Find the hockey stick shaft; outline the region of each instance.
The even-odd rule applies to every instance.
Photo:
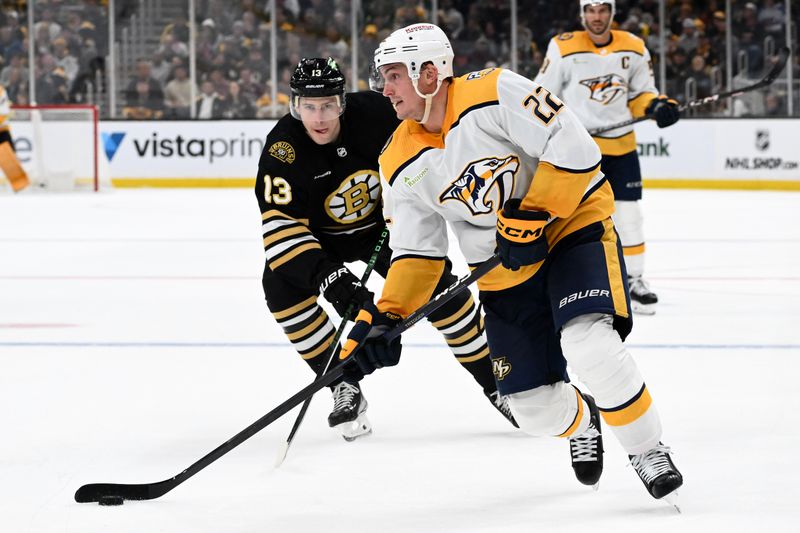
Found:
[[[276,458],[275,466],[278,467],[282,464],[286,457],[289,449],[311,403],[313,396],[309,396],[303,403],[287,438],[282,445]],[[341,322],[331,342],[330,348],[327,352],[325,365],[321,369],[317,375],[317,379],[321,378],[328,370],[336,352],[336,348],[343,333],[347,323],[350,318],[355,311],[355,305],[351,303],[342,317]],[[387,227],[384,227],[374,247],[373,252],[368,262],[360,281],[362,285],[366,285],[381,252],[389,235]]]
[[[679,106],[679,111],[682,112],[688,109],[710,104],[722,99],[733,98],[752,91],[771,85],[784,68],[788,59],[790,52],[789,47],[782,47],[778,53],[778,59],[765,77],[761,80],[753,84],[734,90],[719,93],[691,101],[685,104]],[[648,114],[611,125],[591,130],[589,133],[593,136],[655,118],[652,114]]]
[[[287,400],[180,473],[173,477],[159,482],[140,484],[95,483],[81,486],[75,493],[75,500],[79,503],[98,502],[102,497],[115,496],[128,500],[149,500],[157,498],[172,490],[244,442],[318,391],[340,378],[348,361],[343,361],[320,378],[305,387]],[[499,256],[495,255],[474,269],[410,315],[394,328],[384,335],[389,340],[395,338],[438,309],[448,301],[500,264]]]

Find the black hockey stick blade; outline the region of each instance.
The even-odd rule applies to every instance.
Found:
[[[784,46],[778,52],[775,63],[765,77],[755,83],[741,88],[719,93],[691,101],[679,107],[680,112],[688,109],[710,104],[722,99],[736,97],[749,92],[771,85],[777,78],[784,69],[791,52],[790,47]],[[654,115],[644,115],[639,117],[620,122],[612,125],[594,129],[589,132],[592,135],[596,135],[641,122],[652,119]]]
[[[323,376],[305,387],[290,398],[174,477],[159,482],[140,484],[95,483],[81,486],[75,493],[75,501],[79,503],[99,502],[101,498],[114,496],[127,500],[152,500],[164,495],[238,446],[320,390],[340,378],[348,361],[343,361]],[[500,264],[500,258],[494,254],[490,259],[479,265],[468,275],[458,280],[434,298],[418,309],[385,335],[388,340],[396,338],[415,324],[435,311],[478,279]]]

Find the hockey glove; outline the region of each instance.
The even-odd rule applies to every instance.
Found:
[[[548,246],[544,229],[549,216],[547,212],[523,210],[519,208],[521,199],[509,199],[505,204],[502,210],[498,212],[496,240],[498,254],[504,267],[511,270],[517,270],[522,266],[531,265],[543,260],[547,256]]]
[[[387,342],[383,335],[397,325],[401,318],[390,313],[380,313],[370,301],[360,311],[344,345],[340,353],[340,360],[351,360],[345,368],[345,377],[355,377],[372,373],[376,369],[386,366],[395,366],[399,361],[402,348],[401,341],[399,336]]]
[[[646,114],[653,116],[659,128],[664,128],[674,124],[680,119],[680,111],[678,102],[665,96],[660,96],[651,101],[646,110]]]
[[[333,306],[340,317],[344,317],[351,302],[356,310],[360,308],[367,302],[371,303],[374,295],[364,287],[360,280],[353,275],[344,265],[338,265],[318,275],[319,291]]]

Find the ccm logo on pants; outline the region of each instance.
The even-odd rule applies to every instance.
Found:
[[[598,289],[590,289],[592,290],[580,291],[572,294],[560,300],[559,309],[570,303],[574,302],[574,301],[590,297],[595,297],[599,296],[606,297],[610,297],[610,293],[608,290]]]

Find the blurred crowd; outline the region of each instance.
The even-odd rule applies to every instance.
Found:
[[[302,56],[331,56],[339,60],[350,82],[352,78],[351,0],[276,0],[277,99],[273,101],[270,70],[272,55],[271,14],[267,0],[196,0],[196,85],[193,89],[189,73],[190,22],[181,8],[172,20],[160,22],[158,44],[128,72],[123,72],[118,83],[123,117],[141,119],[190,117],[193,105],[198,118],[259,118],[287,112],[290,72]],[[100,102],[105,91],[108,23],[107,0],[37,0],[33,27],[35,52],[34,74],[37,103],[67,103]],[[702,97],[726,88],[726,17],[723,0],[666,0],[666,92],[682,102],[688,97]],[[437,20],[451,39],[456,52],[455,69],[457,74],[494,66],[510,67],[511,20],[508,0],[438,0]],[[731,41],[734,59],[733,77],[746,80],[758,79],[769,66],[766,53],[785,44],[784,2],[733,0]],[[518,0],[517,39],[518,72],[532,78],[540,68],[549,39],[562,32],[581,29],[577,0],[556,3],[551,0]],[[350,89],[365,89],[372,51],[392,30],[416,22],[431,21],[430,2],[415,0],[361,0],[362,8],[355,18],[358,28],[358,86]],[[0,15],[0,81],[16,104],[27,104],[29,76],[26,2],[3,0]],[[645,39],[659,73],[660,46],[657,0],[617,0],[616,28],[631,32]],[[759,115],[785,114],[785,94],[775,90],[764,95]],[[117,26],[121,28],[137,9],[137,0],[115,1]],[[794,55],[795,80],[800,78],[800,64]]]

